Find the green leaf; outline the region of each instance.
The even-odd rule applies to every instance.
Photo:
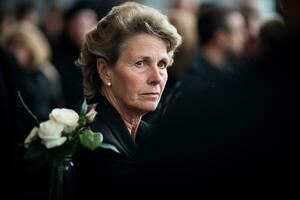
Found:
[[[78,126],[79,128],[82,127],[86,126],[86,117],[84,116],[80,116],[78,123],[79,125]]]
[[[76,130],[79,125],[80,124],[77,124],[73,126],[65,126],[63,131],[63,135],[72,135],[70,134],[75,133]]]
[[[85,147],[93,151],[94,149],[99,148],[103,140],[103,135],[99,132],[94,132],[90,130],[86,130],[78,137],[80,137],[80,141],[83,147]]]
[[[86,114],[88,109],[88,105],[85,98],[84,99],[84,100],[81,107],[80,115],[85,115]]]

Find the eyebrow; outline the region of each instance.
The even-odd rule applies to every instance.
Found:
[[[159,59],[160,61],[164,60],[165,61],[170,62],[171,59],[167,56],[164,56]],[[147,60],[151,60],[152,58],[153,57],[145,56],[141,56],[138,58],[141,58]]]

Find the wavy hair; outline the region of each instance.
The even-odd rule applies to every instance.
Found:
[[[76,65],[80,67],[83,75],[83,84],[84,94],[88,100],[89,99],[96,95],[102,83],[97,72],[97,58],[104,58],[111,66],[115,63],[119,57],[123,42],[129,37],[139,33],[147,33],[161,38],[166,44],[168,54],[172,59],[174,52],[181,43],[182,40],[175,27],[171,25],[166,15],[153,8],[140,4],[132,2],[127,2],[117,6],[113,7],[110,12],[97,23],[97,26],[90,31],[85,36],[85,41],[81,50],[80,57],[75,62]]]

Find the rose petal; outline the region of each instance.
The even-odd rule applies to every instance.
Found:
[[[61,123],[68,126],[73,126],[78,122],[79,118],[79,116],[74,110],[63,108],[62,109],[56,108],[57,109],[53,109],[49,116],[49,118],[59,123]]]
[[[67,138],[65,137],[61,137],[61,138],[54,140],[42,141],[42,145],[43,143],[46,147],[47,148],[49,149],[52,148],[59,146],[60,146],[66,142]]]
[[[28,148],[31,142],[36,138],[37,138],[38,128],[36,127],[34,127],[31,131],[30,133],[26,138],[24,142],[25,148]]]
[[[40,127],[38,131],[38,133],[39,137],[43,140],[52,140],[57,139],[61,137],[61,134],[65,126],[52,120],[49,120],[41,123],[40,122]]]

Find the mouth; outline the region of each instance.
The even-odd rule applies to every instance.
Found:
[[[155,98],[156,99],[160,97],[160,93],[158,92],[150,92],[148,93],[143,93],[140,95],[150,98]]]

